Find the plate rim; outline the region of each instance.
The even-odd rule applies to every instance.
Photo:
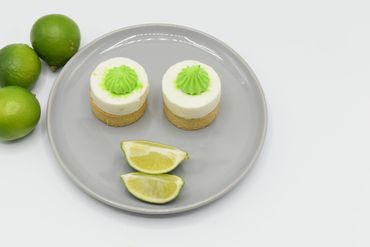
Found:
[[[255,164],[263,148],[266,138],[268,123],[268,110],[265,96],[260,82],[252,69],[244,59],[244,58],[223,41],[209,34],[191,27],[176,24],[162,23],[147,23],[143,24],[132,25],[114,30],[109,32],[94,39],[79,49],[79,51],[65,64],[55,80],[51,88],[47,102],[46,121],[47,130],[49,142],[56,158],[59,164],[71,180],[83,191],[93,198],[112,207],[138,214],[153,215],[157,215],[176,214],[202,207],[221,198],[228,192],[234,188],[245,176]],[[248,71],[256,83],[257,89],[261,96],[263,111],[263,117],[264,119],[262,133],[257,149],[247,167],[229,184],[223,188],[223,189],[209,197],[198,202],[183,206],[174,208],[152,209],[142,208],[126,205],[112,201],[96,193],[81,182],[68,168],[64,163],[59,153],[55,143],[51,129],[50,117],[51,113],[51,105],[56,91],[55,89],[68,69],[68,65],[77,58],[79,54],[83,52],[101,40],[106,38],[116,33],[123,32],[138,28],[145,28],[147,27],[165,27],[185,30],[202,35],[221,45],[239,60]]]

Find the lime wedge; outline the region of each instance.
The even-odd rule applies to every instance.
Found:
[[[183,151],[171,146],[147,141],[121,141],[121,147],[125,154],[127,160],[132,168],[136,169],[138,171],[150,174],[161,174],[169,172],[176,168],[182,161],[188,159],[188,154]]]
[[[163,204],[171,201],[175,199],[179,194],[184,184],[183,180],[179,177],[174,175],[164,174],[159,174],[155,175],[151,174],[147,174],[139,172],[135,172],[133,173],[129,173],[121,176],[121,178],[128,191],[134,196],[139,199],[148,202],[158,204]]]

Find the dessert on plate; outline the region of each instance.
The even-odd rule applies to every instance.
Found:
[[[147,99],[149,88],[148,78],[144,68],[139,64],[133,60],[123,57],[115,57],[100,63],[91,74],[90,83],[90,105],[93,112],[96,117],[103,122],[111,126],[125,126],[133,123],[139,119],[144,113],[147,107]]]
[[[219,111],[219,107],[221,96],[221,83],[218,75],[213,68],[198,61],[191,60],[187,60],[175,64],[169,68],[163,76],[162,85],[162,89],[164,105],[164,113],[169,121],[179,128],[186,130],[194,130],[206,127],[214,121]]]

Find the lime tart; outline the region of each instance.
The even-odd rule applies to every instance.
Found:
[[[186,130],[194,130],[206,127],[214,121],[219,111],[219,108],[221,96],[221,83],[218,75],[213,68],[198,61],[191,60],[187,60],[175,64],[169,68],[163,76],[162,85],[162,90],[164,105],[164,112],[167,119],[177,127]]]
[[[120,57],[116,57],[105,61],[99,64],[91,74],[90,83],[90,103],[92,111],[97,118],[103,122],[111,126],[125,126],[133,123],[139,119],[144,113],[147,107],[147,98],[149,90],[148,78],[144,68],[135,61],[128,58]]]

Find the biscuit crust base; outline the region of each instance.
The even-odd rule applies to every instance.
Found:
[[[202,118],[188,119],[183,118],[176,115],[168,109],[168,108],[164,102],[163,106],[165,115],[169,121],[177,127],[181,129],[188,130],[195,130],[203,128],[211,124],[215,119],[219,111],[219,106],[220,104],[217,105],[214,110],[213,110]]]
[[[147,107],[147,100],[145,100],[144,104],[136,111],[132,113],[125,115],[116,115],[108,113],[99,108],[94,102],[92,98],[90,96],[90,104],[92,111],[96,117],[97,118],[104,123],[110,126],[116,127],[120,127],[129,125],[135,122],[141,118],[145,112],[145,111]]]

